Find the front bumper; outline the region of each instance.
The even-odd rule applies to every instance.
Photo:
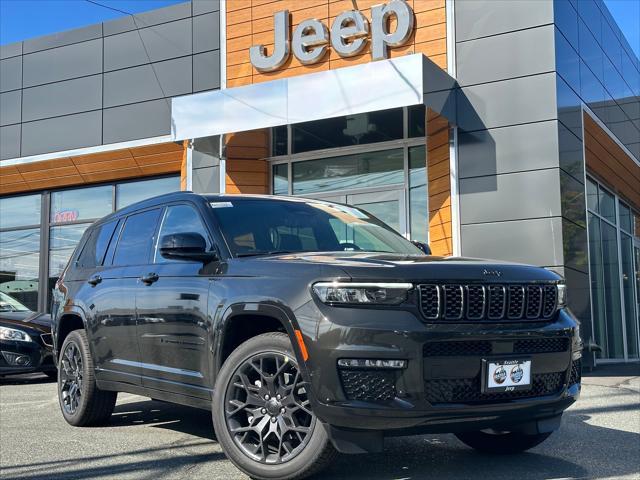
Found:
[[[53,361],[52,351],[50,347],[35,341],[29,342],[7,341],[4,340],[0,342],[0,375],[19,374],[38,372],[53,371],[56,369],[55,365]]]
[[[320,420],[334,428],[384,432],[384,436],[421,432],[454,432],[498,427],[529,428],[537,422],[557,417],[578,398],[580,390],[580,345],[575,318],[566,310],[560,311],[552,321],[507,324],[475,323],[426,324],[410,312],[389,310],[330,308],[321,307],[323,319],[318,326],[316,340],[307,344],[309,355],[308,367],[314,410]],[[482,382],[482,361],[504,357],[532,359],[532,389],[528,391],[496,394],[482,394],[480,386]],[[406,360],[406,368],[399,370],[364,369],[349,371],[338,368],[337,361],[342,358]]]

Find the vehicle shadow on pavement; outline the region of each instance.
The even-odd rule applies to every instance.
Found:
[[[210,440],[215,440],[212,418],[209,411],[177,405],[156,400],[117,403],[107,427],[117,427],[143,425],[151,425],[155,428],[162,428]]]

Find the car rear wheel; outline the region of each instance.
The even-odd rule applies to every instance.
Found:
[[[333,459],[336,453],[323,426],[311,410],[307,388],[304,383],[288,337],[280,333],[268,333],[250,339],[238,347],[224,363],[217,380],[213,402],[213,420],[217,438],[229,459],[240,469],[253,478],[267,480],[288,480],[304,478],[321,470]]]
[[[510,432],[490,430],[485,430],[481,431],[457,433],[457,438],[467,445],[483,453],[502,454],[510,454],[519,453],[530,449],[538,445],[544,441],[550,436],[552,432],[536,434],[531,435],[516,431]]]
[[[61,349],[58,366],[58,397],[63,416],[68,423],[75,426],[90,426],[102,424],[108,420],[113,411],[117,396],[117,392],[99,390],[96,385],[93,361],[90,354],[87,337],[84,330],[74,330],[65,339]]]

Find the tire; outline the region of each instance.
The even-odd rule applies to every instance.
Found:
[[[456,437],[471,448],[484,453],[497,454],[514,454],[523,452],[532,448],[542,443],[550,436],[552,432],[529,435],[517,431],[509,432],[498,432],[477,431],[471,432],[456,433]]]
[[[86,332],[82,330],[74,330],[66,337],[60,352],[58,367],[58,395],[60,407],[65,420],[73,426],[94,426],[104,424],[110,417],[113,411],[117,396],[117,392],[99,390],[96,385],[93,360],[90,353]]]
[[[288,336],[281,333],[267,333],[255,337],[240,345],[226,360],[219,373],[214,392],[212,415],[217,438],[229,460],[237,467],[252,478],[262,480],[288,480],[301,479],[318,472],[334,459],[337,453],[332,444],[324,427],[310,410],[307,393],[302,387],[296,388],[301,379],[294,353]],[[286,429],[292,425],[301,431],[295,432]],[[250,362],[259,367],[263,374],[251,366]],[[242,433],[231,431],[240,428]]]

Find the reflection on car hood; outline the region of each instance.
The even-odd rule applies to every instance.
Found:
[[[369,279],[421,281],[438,280],[482,281],[493,282],[556,281],[562,279],[558,274],[542,268],[529,265],[498,261],[459,257],[449,257],[347,251],[343,252],[305,252],[294,254],[286,254],[259,258],[272,262],[301,262],[339,267],[354,279]]]
[[[49,333],[51,330],[51,318],[49,314],[39,313],[31,311],[24,311],[22,312],[0,312],[0,325],[10,327],[16,326],[19,327],[25,327],[37,330],[43,333]]]

